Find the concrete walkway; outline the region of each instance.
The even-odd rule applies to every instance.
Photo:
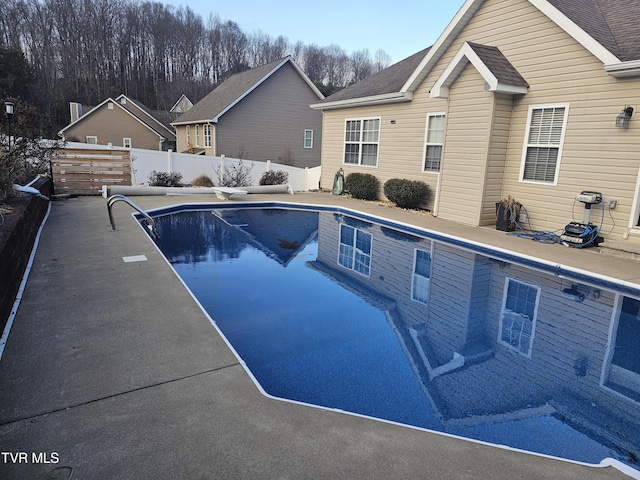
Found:
[[[52,203],[22,300],[0,364],[0,480],[70,478],[75,480],[154,479],[550,479],[619,479],[630,478],[613,468],[594,468],[498,448],[341,413],[280,401],[263,396],[210,322],[130,215],[131,209],[122,202],[113,206],[118,230],[111,232],[105,199],[84,197]],[[320,194],[242,196],[241,202],[261,200],[335,204],[487,243],[640,284],[639,264],[608,257],[590,251],[540,244],[483,228],[473,228],[383,206]],[[134,197],[134,201],[146,209],[183,202],[213,202],[212,197]],[[146,255],[146,261],[124,262],[123,257]]]

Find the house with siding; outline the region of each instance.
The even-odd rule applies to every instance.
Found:
[[[235,75],[226,80],[172,123],[177,132],[177,151],[217,156],[224,155],[230,157],[261,161],[270,161],[302,167],[311,167],[320,165],[322,113],[308,106],[325,98],[289,55],[282,59]]]
[[[371,173],[383,183],[390,178],[404,178],[426,182],[432,191],[426,207],[439,217],[472,225],[489,225],[495,222],[495,205],[503,196],[514,196],[526,209],[525,225],[535,230],[557,231],[573,220],[583,220],[585,205],[575,199],[583,191],[601,192],[604,201],[591,207],[591,221],[599,225],[604,239],[640,243],[640,121],[636,119],[640,100],[640,33],[635,26],[640,20],[640,2],[625,0],[467,0],[432,46],[311,106],[323,112],[322,169],[321,187],[330,188],[336,171]],[[618,117],[627,117],[626,125],[617,124]]]
[[[175,132],[170,123],[171,118],[169,112],[151,110],[141,103],[122,94],[115,98],[108,98],[95,107],[87,107],[75,102],[70,102],[70,123],[58,133],[63,140],[85,142],[91,144],[100,144],[152,150],[175,150]]]

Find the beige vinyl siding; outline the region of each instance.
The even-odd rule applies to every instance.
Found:
[[[211,127],[211,147],[204,147],[204,123],[197,123],[190,124],[191,135],[191,143],[194,150],[204,151],[204,155],[215,155],[216,139],[216,126],[212,124]],[[187,153],[188,149],[186,131],[186,125],[178,125],[176,128],[176,136],[177,144],[176,151],[180,153]],[[196,124],[200,126],[200,142],[201,146],[196,148],[195,143],[195,126]]]
[[[160,150],[160,137],[128,113],[116,106],[112,109],[108,108],[107,102],[90,115],[83,118],[64,132],[66,139],[74,137],[84,141],[87,136],[96,136],[99,144],[106,145],[110,143],[114,146],[123,146],[123,138],[132,138],[132,147],[137,148],[155,150]]]
[[[320,164],[320,142],[314,142],[313,148],[304,148],[304,130],[312,130],[316,139],[322,135],[322,118],[321,113],[310,108],[310,104],[317,102],[318,98],[296,71],[291,64],[286,64],[221,117],[216,127],[217,153],[232,157],[241,156],[246,159],[279,162],[284,157],[286,148],[291,150],[296,167],[312,167]]]
[[[445,112],[447,102],[423,97],[423,99],[401,104],[324,111],[322,150],[322,165],[321,188],[331,189],[336,170],[343,168],[346,175],[353,172],[361,172],[373,174],[380,182],[380,197],[383,197],[382,189],[384,182],[392,178],[403,178],[422,181],[428,184],[431,190],[431,198],[426,206],[432,209],[438,174],[433,172],[423,172],[426,125],[426,112]],[[378,163],[376,167],[358,166],[343,163],[344,151],[345,119],[350,118],[373,118],[380,117],[380,129]],[[425,106],[425,101],[430,106]]]
[[[624,231],[629,219],[640,159],[639,150],[640,144],[639,125],[633,123],[628,130],[615,129],[615,118],[625,104],[632,103],[638,98],[640,83],[638,79],[618,80],[605,73],[601,62],[526,1],[488,0],[451,49],[455,53],[464,39],[498,47],[530,85],[529,93],[515,100],[503,190],[503,194],[513,194],[528,209],[533,229],[556,230],[561,228],[574,217],[581,222],[584,210],[584,204],[574,205],[574,196],[583,190],[600,190],[606,198],[618,199],[618,209],[611,211],[617,227],[611,233],[619,235]],[[567,129],[557,186],[520,183],[520,170],[528,109],[530,105],[561,103],[570,102]],[[592,221],[601,222],[601,212],[595,206],[592,212]],[[614,225],[606,213],[603,232],[608,232]]]
[[[482,207],[487,154],[491,129],[491,119],[493,100],[493,93],[484,92],[484,80],[470,63],[463,71],[450,89],[444,153],[441,173],[442,177],[438,205],[438,216],[444,219],[453,220],[474,225],[479,224]]]
[[[485,182],[480,225],[488,225],[494,223],[496,219],[495,203],[503,196],[502,188],[509,140],[512,108],[512,96],[503,94],[495,94],[494,99],[492,124],[487,164],[487,168],[485,174]]]

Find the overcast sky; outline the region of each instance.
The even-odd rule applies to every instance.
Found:
[[[380,48],[392,57],[393,63],[401,60],[433,44],[463,4],[465,0],[406,0],[401,2],[374,0],[327,0],[316,3],[316,8],[297,0],[279,0],[275,2],[260,0],[213,1],[209,0],[164,0],[165,5],[188,6],[206,22],[210,13],[217,13],[223,21],[235,21],[245,33],[262,32],[274,37],[282,35],[292,43],[301,41],[306,45],[316,44],[321,47],[335,43],[349,53],[367,48],[372,56]]]

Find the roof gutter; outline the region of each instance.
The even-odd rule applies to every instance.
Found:
[[[604,66],[605,72],[617,78],[621,78],[632,77],[640,76],[640,60],[629,61],[616,63],[612,64],[605,64]]]
[[[171,122],[171,125],[173,126],[190,125],[197,124],[218,123],[214,120],[210,119],[203,119],[201,120],[194,120],[179,122]]]
[[[313,109],[320,110],[329,110],[345,108],[350,108],[362,106],[369,106],[385,104],[390,104],[408,102],[412,101],[413,95],[411,92],[395,92],[391,93],[365,97],[355,98],[331,102],[327,102],[312,104],[309,106]]]

